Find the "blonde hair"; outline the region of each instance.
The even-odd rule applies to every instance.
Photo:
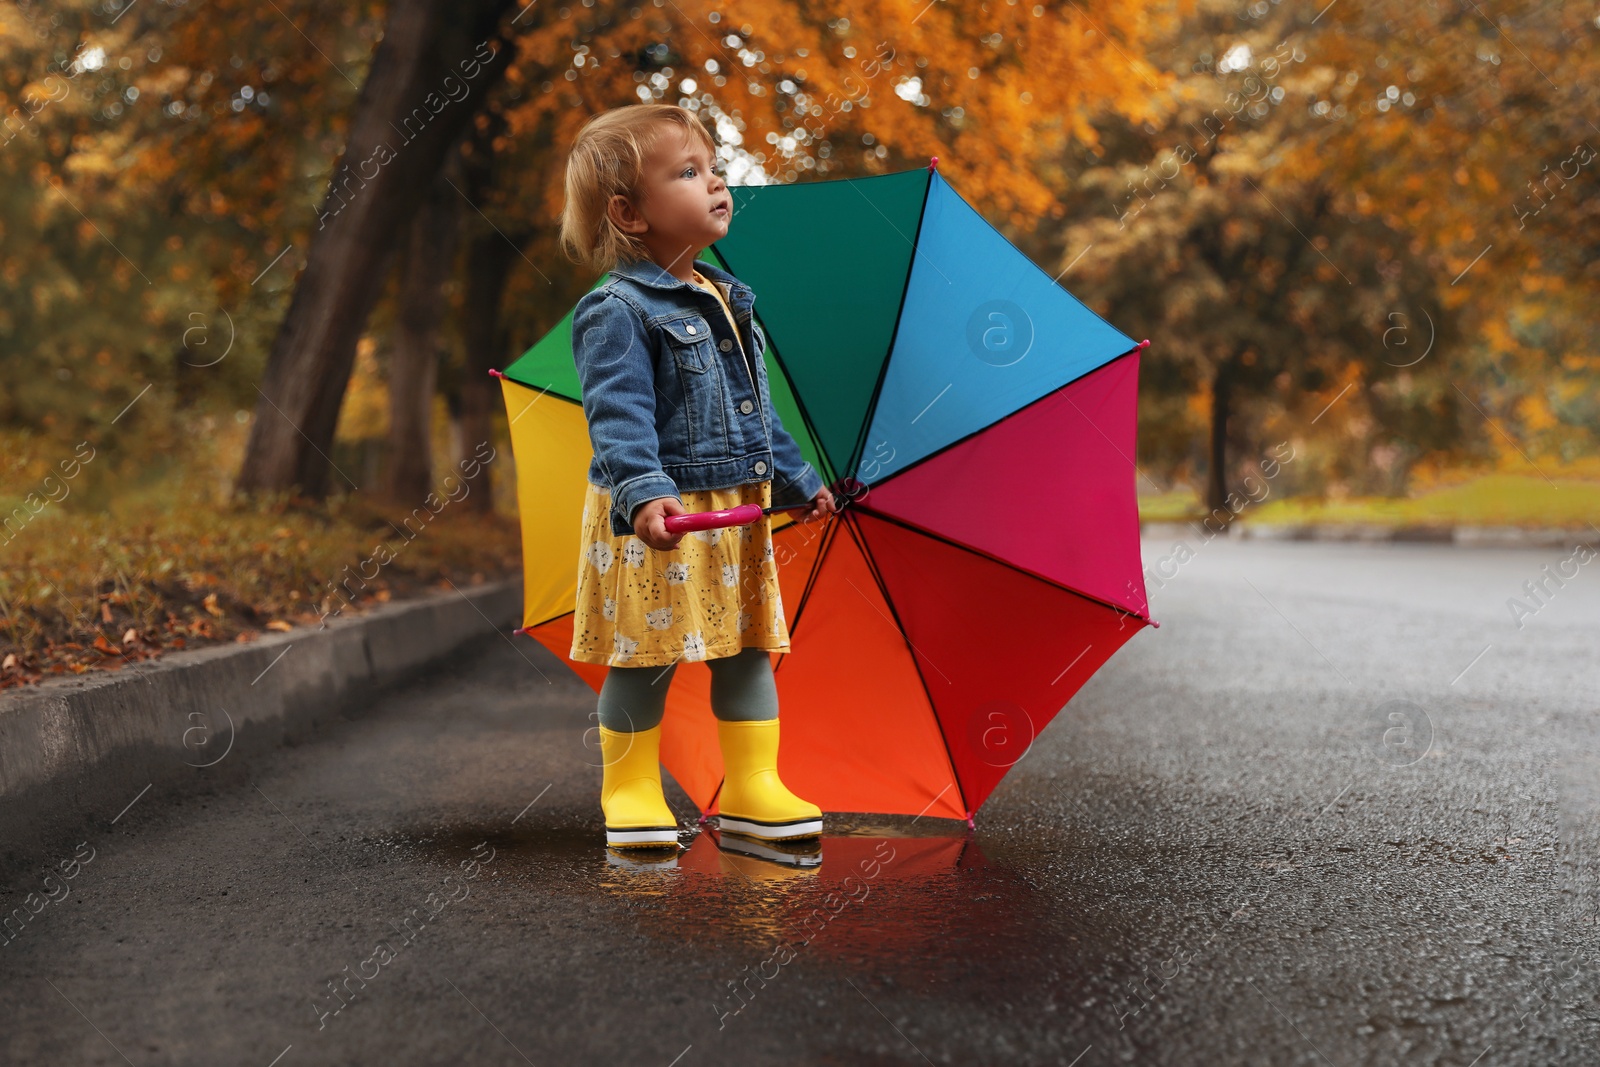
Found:
[[[637,236],[622,232],[611,219],[607,207],[613,195],[639,196],[646,157],[668,129],[666,122],[682,128],[693,144],[696,139],[715,156],[717,150],[710,134],[693,113],[678,105],[633,103],[593,114],[579,129],[567,159],[565,174],[565,201],[560,218],[560,243],[568,258],[601,275],[620,262],[649,259],[649,250]]]

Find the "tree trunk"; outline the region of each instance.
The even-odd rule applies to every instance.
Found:
[[[503,294],[513,266],[520,258],[516,247],[500,234],[491,232],[480,236],[471,243],[463,306],[464,319],[462,326],[465,348],[464,377],[458,388],[459,444],[463,458],[474,453],[482,442],[493,442],[492,415],[503,404],[500,384],[488,373],[491,367],[498,369],[508,355],[499,319]],[[471,510],[484,513],[494,510],[489,465],[482,465],[464,503]],[[514,240],[524,235],[512,234]]]
[[[296,490],[315,499],[329,492],[332,442],[357,343],[380,292],[386,264],[453,145],[504,70],[512,49],[495,31],[511,0],[395,0],[368,76],[353,108],[346,150],[326,196],[288,312],[276,335],[259,391],[260,397],[236,488],[243,492]],[[340,481],[358,489],[342,472]]]
[[[398,298],[400,302],[395,322],[395,345],[389,373],[389,403],[388,466],[384,492],[395,502],[419,504],[432,489],[432,417],[439,362],[439,328],[445,305],[443,290],[454,264],[461,198],[446,178],[453,169],[447,162],[423,205],[411,222]]]
[[[480,232],[469,242],[461,327],[464,345],[463,376],[451,391],[451,408],[459,460],[479,454],[479,445],[493,442],[493,412],[503,407],[501,386],[488,372],[510,358],[499,318],[505,287],[530,233],[493,228]],[[474,126],[463,156],[464,188],[473,204],[486,211],[493,187],[495,159],[492,142],[506,130],[505,115],[493,111]],[[493,512],[494,502],[489,465],[475,465],[476,477],[469,480],[469,491],[463,503],[468,510],[485,514]]]
[[[1226,505],[1227,492],[1227,440],[1234,365],[1231,357],[1219,363],[1213,378],[1211,408],[1208,477],[1207,481],[1206,504],[1212,516],[1223,522],[1232,517]]]

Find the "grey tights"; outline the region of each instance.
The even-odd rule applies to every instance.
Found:
[[[736,655],[705,660],[712,673],[710,692],[713,715],[724,721],[749,721],[775,719],[778,713],[777,694],[768,650],[746,647]],[[617,732],[635,732],[655,728],[663,718],[667,691],[677,666],[676,662],[665,667],[610,667],[599,693],[598,716],[600,725]]]

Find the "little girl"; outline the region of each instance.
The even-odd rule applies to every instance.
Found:
[[[768,394],[763,333],[754,321],[750,287],[695,255],[728,233],[733,204],[709,135],[691,112],[673,105],[638,104],[598,113],[580,128],[567,162],[560,239],[569,257],[608,280],[580,299],[573,317],[573,348],[594,457],[588,472],[571,658],[610,666],[597,701],[603,768],[601,798],[608,846],[677,846],[677,824],[662,795],[658,746],[667,691],[679,660],[706,660],[725,773],[718,799],[720,829],[771,841],[814,836],[821,832],[821,809],[789,792],[777,775],[778,709],[770,653],[789,651],[768,516],[746,526],[673,534],[664,517],[741,505],[812,504],[800,521],[812,521],[838,510],[832,495],[781,423]]]

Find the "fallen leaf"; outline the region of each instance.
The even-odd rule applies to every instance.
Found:
[[[217,596],[214,592],[206,596],[203,602],[203,605],[206,611],[215,617],[220,618],[224,616],[225,612],[218,606]]]
[[[274,619],[266,624],[266,629],[283,632],[287,632],[293,630],[293,625],[287,621]]]
[[[0,662],[0,668],[7,669],[13,668],[17,664],[17,659],[14,653],[7,654],[3,662]]]
[[[94,643],[94,648],[106,655],[119,656],[121,651],[114,645],[102,634],[96,636]]]
[[[113,620],[109,602],[101,601],[101,615],[103,623],[110,624]]]
[[[135,643],[138,639],[137,629],[129,627],[124,634],[122,638],[122,643],[126,645]]]

